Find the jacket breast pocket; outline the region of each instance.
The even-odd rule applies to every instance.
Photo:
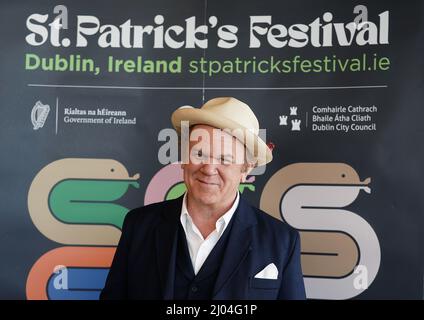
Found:
[[[249,281],[249,299],[258,300],[274,300],[278,298],[279,289],[280,285],[280,281],[277,279],[269,279],[251,278]]]
[[[254,278],[254,277],[250,279],[250,288],[257,289],[278,289],[280,285],[280,281],[277,279],[270,279]]]

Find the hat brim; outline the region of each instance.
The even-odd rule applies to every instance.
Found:
[[[223,129],[228,129],[232,130],[236,129],[244,129],[242,136],[236,134],[241,132],[237,130],[230,132],[233,136],[243,143],[257,161],[256,166],[264,165],[270,162],[273,159],[271,151],[263,140],[257,135],[235,121],[226,117],[219,116],[214,113],[204,110],[187,106],[176,110],[172,115],[171,120],[176,131],[180,134],[181,132],[181,121],[188,121],[190,126],[201,124],[209,125],[216,128]],[[246,141],[252,141],[253,143],[246,143]]]

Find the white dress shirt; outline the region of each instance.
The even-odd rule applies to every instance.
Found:
[[[204,239],[201,233],[193,221],[187,209],[187,193],[185,193],[182,204],[180,220],[185,233],[190,256],[194,271],[196,275],[212,250],[217,243],[224,232],[237,208],[239,201],[239,192],[237,192],[236,198],[231,208],[216,221],[216,228]]]

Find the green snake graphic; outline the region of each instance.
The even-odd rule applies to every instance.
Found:
[[[126,207],[111,202],[119,199],[126,193],[130,185],[136,188],[140,187],[137,182],[128,180],[95,180],[75,179],[61,180],[52,190],[49,197],[49,205],[54,216],[63,222],[75,224],[109,224],[121,229],[124,218],[128,210]]]

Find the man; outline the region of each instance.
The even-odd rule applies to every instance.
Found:
[[[272,152],[258,135],[259,127],[258,120],[248,105],[234,98],[216,98],[209,101],[200,108],[182,107],[173,112],[172,121],[175,128],[183,137],[183,125],[188,122],[190,127],[188,155],[182,165],[187,192],[179,199],[153,204],[132,210],[128,213],[123,224],[122,235],[104,288],[100,299],[306,299],[300,262],[300,243],[299,234],[296,230],[247,203],[238,193],[239,183],[244,181],[254,166],[265,164],[272,160]]]

